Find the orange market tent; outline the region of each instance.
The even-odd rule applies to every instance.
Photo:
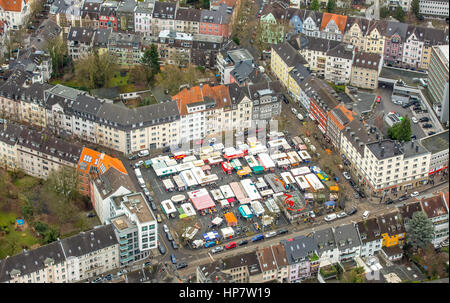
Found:
[[[237,224],[237,219],[233,213],[231,212],[229,212],[224,215],[225,219],[227,222],[227,226],[236,226]]]

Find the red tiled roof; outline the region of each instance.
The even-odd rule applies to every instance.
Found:
[[[426,213],[429,218],[433,218],[435,217],[444,215],[448,213],[446,208],[444,205],[443,197],[441,195],[437,195],[432,197],[424,199],[423,198],[421,202],[423,211]]]
[[[91,166],[93,165],[98,168],[98,171],[102,174],[106,172],[111,167],[115,168],[123,174],[128,174],[122,162],[118,159],[112,157],[100,152],[84,147],[81,154],[77,167],[78,170],[84,173],[89,173]]]
[[[22,0],[0,0],[0,6],[6,11],[10,11],[21,12],[22,10]],[[29,2],[27,1],[29,0],[25,0],[25,3]]]
[[[347,16],[329,13],[323,13],[322,23],[320,28],[321,32],[328,24],[332,19],[337,25],[341,33],[344,33],[346,24],[347,22]]]

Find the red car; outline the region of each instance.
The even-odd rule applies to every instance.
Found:
[[[235,248],[237,246],[236,242],[232,242],[228,243],[226,246],[225,244],[225,249],[229,250],[230,249]]]
[[[379,103],[381,102],[381,97],[379,96],[377,96],[376,102]]]

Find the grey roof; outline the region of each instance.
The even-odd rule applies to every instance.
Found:
[[[306,237],[302,235],[294,238],[291,240],[285,240],[281,242],[284,246],[288,261],[290,265],[295,264],[300,262],[311,254],[317,251],[317,245],[314,239],[310,237]]]
[[[250,74],[253,70],[254,68],[251,63],[243,62],[242,63],[238,63],[235,67],[231,72],[231,74],[236,81],[240,84],[244,83],[247,79]]]
[[[258,258],[255,251],[247,253],[244,253],[229,257],[223,259],[223,270],[234,269],[232,268],[247,266],[249,271],[249,275],[253,275],[261,273],[261,269],[259,263]]]
[[[317,78],[311,74],[305,78],[303,82],[300,84],[300,88],[310,97],[326,112],[332,109],[339,104],[336,93],[332,87],[325,80]]]
[[[374,142],[366,145],[373,154],[374,154],[377,159],[381,160],[404,154],[404,157],[407,158],[412,156],[416,156],[420,154],[426,154],[429,152],[421,146],[418,142],[409,142],[402,144],[394,140],[386,139],[378,142]]]
[[[432,154],[440,152],[449,149],[449,130],[445,130],[445,131],[421,139],[421,143],[424,148],[432,153]]]
[[[377,221],[380,228],[380,232],[389,234],[391,236],[397,234],[406,232],[405,231],[405,230],[400,213],[396,211],[392,213],[380,215],[377,217]]]
[[[248,90],[247,92],[248,96],[251,100],[259,99],[261,96],[261,92],[267,93],[273,96],[277,96],[281,94],[283,92],[280,81],[271,81],[269,82],[262,82],[250,85],[247,86]]]
[[[0,95],[5,96],[3,97],[8,97],[9,99],[18,100],[21,94],[24,89],[23,85],[24,85],[26,81],[30,79],[30,75],[28,73],[21,69],[16,69],[9,77],[6,81],[0,88]]]
[[[22,90],[22,98],[25,102],[29,102],[38,103],[42,105],[43,105],[45,101],[44,92],[46,90],[52,87],[54,87],[53,86],[47,83],[42,84],[40,83],[34,83],[29,86],[29,87]]]
[[[94,229],[86,232],[82,232],[74,236],[60,240],[67,258],[73,256],[77,257],[91,253],[95,251],[109,247],[118,244],[118,241],[114,232],[112,224],[108,224]]]
[[[358,230],[360,237],[361,240],[363,244],[378,240],[382,238],[381,235],[380,229],[376,219],[375,218],[371,218],[364,221],[357,222],[356,226]]]
[[[299,63],[304,64],[308,64],[308,63],[294,48],[294,47],[287,42],[283,42],[272,46],[273,49],[280,57],[289,67],[294,66]]]
[[[379,69],[379,65],[381,58],[380,54],[361,52],[356,52],[353,61],[353,66],[356,67],[377,70]]]
[[[328,229],[324,229],[314,232],[314,239],[318,247],[319,256],[320,255],[326,251],[332,250],[336,248],[336,242],[334,236],[334,234],[332,228],[326,228]]]
[[[0,127],[0,141],[1,141],[10,145],[14,145],[17,142],[21,132],[22,132],[22,128],[20,125],[11,123],[6,123],[8,124],[2,125]]]
[[[345,59],[350,60],[354,59],[353,58],[353,51],[354,47],[352,45],[344,43],[340,43],[335,47],[330,49],[326,54],[327,56],[331,56]]]
[[[180,8],[177,9],[175,20],[200,22],[201,18],[201,10],[197,9],[180,7]]]
[[[111,167],[103,174],[99,174],[95,181],[97,187],[101,196],[104,200],[108,196],[116,191],[122,186],[126,188],[132,192],[136,191],[136,189],[133,182],[131,181],[130,176],[119,171],[115,167]]]
[[[135,0],[124,0],[120,2],[118,7],[117,10],[118,13],[133,13],[137,4]]]
[[[246,88],[242,87],[241,87],[236,83],[232,83],[227,85],[231,101],[234,104],[238,104],[245,96],[246,98],[246,94],[245,92]]]
[[[239,48],[241,49],[234,49],[227,51],[227,55],[234,64],[238,64],[240,62],[253,62],[254,58],[248,50],[244,48]]]
[[[364,144],[370,144],[377,141],[376,136],[376,132],[371,133],[367,131],[372,127],[367,124],[363,124],[363,122],[358,119],[354,119],[343,129],[342,133],[353,146],[357,149],[360,154],[364,155]],[[359,146],[362,142],[363,146]]]
[[[138,47],[141,42],[141,40],[142,36],[138,33],[129,33],[111,32],[108,39],[109,44],[112,45],[120,47]]]
[[[388,37],[390,37],[395,34],[398,34],[402,40],[403,41],[407,38],[406,35],[408,27],[408,24],[399,22],[389,21],[387,27],[385,36]]]
[[[59,264],[65,261],[63,250],[59,242],[54,242],[29,251],[26,251],[17,255],[1,260],[0,261],[0,282],[6,282],[11,279],[11,273],[19,274],[21,277],[44,269],[46,266],[46,262],[50,262],[54,264]]]
[[[150,8],[146,2],[137,2],[137,5],[134,12],[136,13],[145,14],[151,15],[152,13],[152,8]]]
[[[291,77],[295,80],[298,85],[300,85],[311,73],[308,68],[306,68],[303,64],[299,63],[295,65],[295,66],[289,73]]]
[[[112,31],[111,27],[110,29],[98,28],[100,29],[96,29],[94,35],[94,46],[107,46],[108,40]]]
[[[106,121],[113,123],[117,123],[119,127],[128,129],[132,128],[132,125],[142,123],[148,125],[159,124],[177,119],[180,117],[176,100],[167,102],[149,105],[131,109],[119,104],[103,103],[97,115],[100,118],[100,122],[106,123]]]
[[[362,33],[364,37],[367,33],[369,26],[369,20],[364,18],[348,16],[347,19],[346,26],[344,32],[347,33],[347,32],[355,23],[358,24],[358,25],[362,32]]]
[[[300,34],[293,37],[292,41],[295,41],[295,44],[291,42],[291,45],[294,45],[294,47],[300,50],[304,49],[309,50],[315,51],[326,52],[334,48],[340,44],[342,43],[338,41],[325,39],[317,37],[313,37]]]
[[[348,248],[353,248],[361,245],[360,239],[356,229],[353,223],[352,223],[345,225],[336,227],[334,232],[336,243],[338,247],[339,250],[344,250]]]
[[[100,109],[102,102],[99,100],[93,97],[85,95],[79,95],[73,103],[72,106],[73,111],[74,111],[87,114],[96,115]]]
[[[67,38],[68,41],[76,41],[81,43],[90,44],[92,41],[94,33],[94,29],[81,27],[77,27],[71,26],[69,30],[69,32]]]
[[[231,21],[231,15],[232,9],[229,9],[226,4],[221,4],[219,8],[215,10],[201,10],[201,17],[200,22],[210,23],[217,24],[229,24]]]
[[[174,2],[162,2],[156,1],[153,10],[153,18],[164,19],[175,19],[176,9],[176,3]]]
[[[62,30],[61,29],[55,22],[49,19],[45,19],[31,37],[30,40],[30,47],[34,47],[37,49],[41,50],[45,50],[47,47],[48,41],[52,39],[60,34]]]

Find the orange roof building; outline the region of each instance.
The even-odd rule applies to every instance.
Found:
[[[228,226],[236,226],[237,224],[237,218],[235,216],[232,212],[229,212],[224,215],[224,216]]]
[[[347,21],[347,16],[329,13],[324,12],[326,13],[323,13],[322,21],[320,29],[321,31],[332,21],[336,24],[339,30],[343,35],[344,33]]]
[[[112,167],[121,173],[127,175],[127,172],[122,162],[118,159],[97,151],[84,147],[81,154],[80,159],[77,165],[77,170],[79,173],[79,190],[81,194],[89,195],[90,190],[89,179],[89,174],[93,174],[97,176],[105,174],[108,170]]]
[[[0,0],[0,7],[5,11],[17,12],[21,12],[23,7],[22,4],[25,3],[25,4],[28,3],[28,0]]]

